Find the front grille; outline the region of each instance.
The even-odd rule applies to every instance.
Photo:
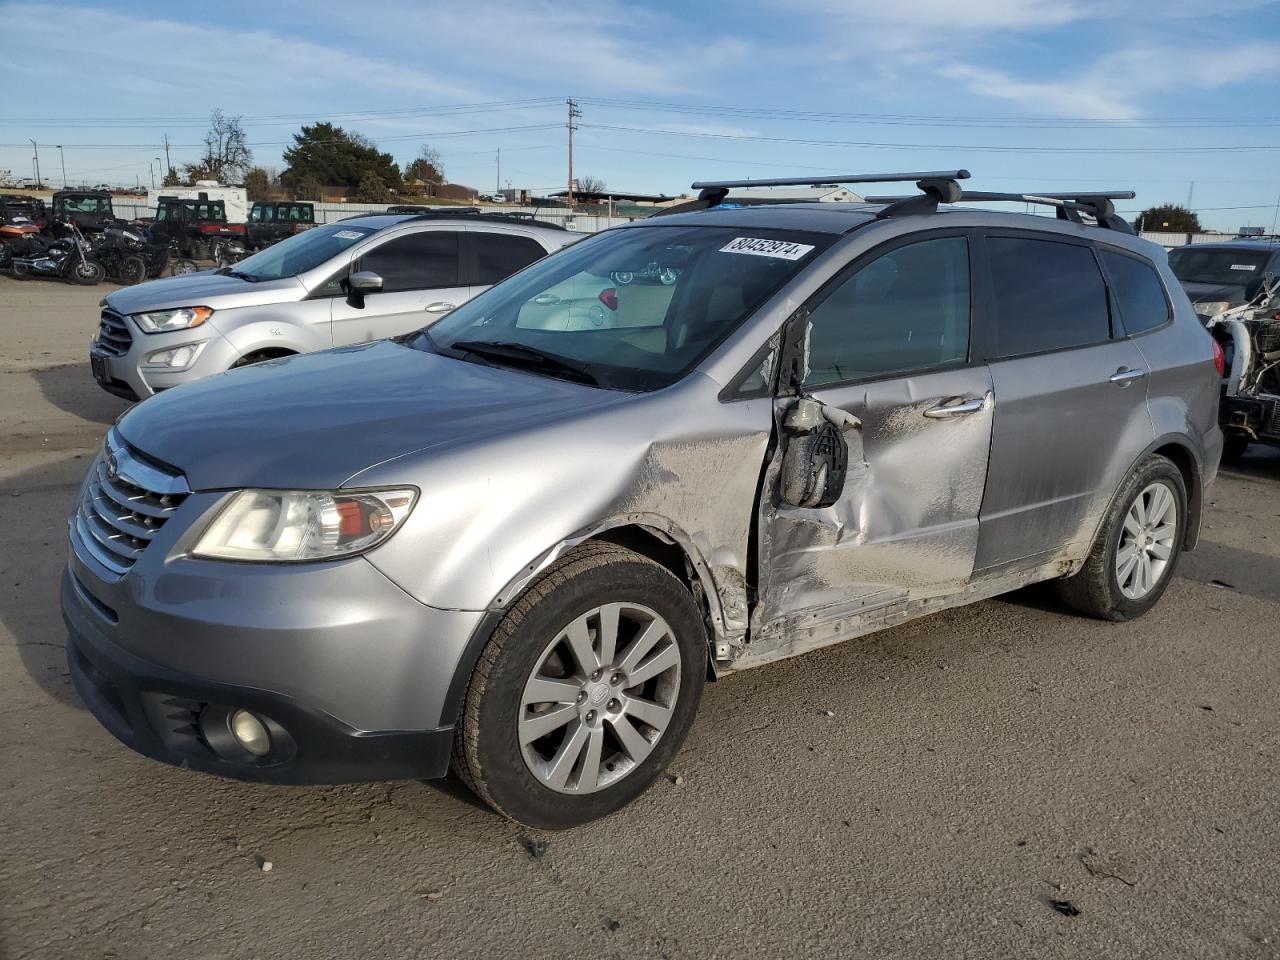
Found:
[[[182,477],[163,471],[132,454],[113,429],[103,453],[93,463],[74,521],[79,541],[95,561],[119,577],[126,574],[189,492]]]
[[[109,309],[104,309],[101,314],[100,323],[97,342],[102,353],[113,356],[122,356],[127,353],[133,341],[132,334],[123,316]]]
[[[1280,401],[1272,401],[1268,404],[1270,408],[1264,424],[1262,428],[1263,433],[1274,435],[1280,435]]]

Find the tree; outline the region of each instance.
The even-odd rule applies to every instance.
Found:
[[[177,168],[170,167],[165,174],[162,182],[162,186],[167,187],[173,187],[181,185],[182,181]]]
[[[386,202],[390,197],[390,190],[384,181],[375,172],[371,170],[365,173],[357,187],[355,198],[357,202],[375,203]]]
[[[314,201],[321,201],[323,197],[323,187],[319,180],[309,175],[297,182],[293,191],[296,199]]]
[[[245,173],[243,182],[246,192],[247,198],[251,201],[268,199],[272,192],[272,179],[267,170],[261,167],[254,167]]]
[[[380,152],[371,141],[357,133],[349,133],[325,121],[309,126],[305,125],[294,136],[294,144],[283,151],[283,158],[288,167],[281,179],[291,184],[300,185],[309,179],[321,184],[341,186],[350,190],[357,189],[367,174],[373,174],[387,187],[398,189],[401,184],[401,171],[391,154]]]
[[[423,145],[418,156],[405,169],[403,178],[407,181],[419,180],[427,184],[440,184],[445,182],[445,173],[443,160],[438,151],[427,145]]]
[[[589,176],[577,177],[576,193],[604,193],[607,188],[606,182],[601,177]]]
[[[252,153],[247,144],[246,136],[240,122],[241,116],[230,117],[224,114],[221,109],[215,109],[211,115],[211,126],[204,139],[205,149],[204,155],[197,163],[185,165],[188,181],[193,183],[199,179],[210,179],[225,183],[240,183],[251,166]]]
[[[1189,232],[1196,233],[1202,229],[1197,215],[1192,211],[1173,203],[1145,209],[1134,221],[1134,230],[1141,231]]]

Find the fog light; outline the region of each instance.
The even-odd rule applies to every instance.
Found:
[[[232,734],[239,745],[254,756],[262,757],[268,753],[270,748],[270,739],[266,727],[249,711],[238,709],[230,716],[230,726]]]
[[[190,344],[174,348],[158,351],[148,355],[146,359],[146,366],[173,369],[184,369],[192,364],[204,344]]]

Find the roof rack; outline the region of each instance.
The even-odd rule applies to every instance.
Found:
[[[962,169],[951,171],[938,171],[861,174],[841,174],[813,177],[777,178],[721,181],[697,181],[690,186],[700,191],[698,198],[687,203],[676,205],[652,215],[657,216],[708,209],[719,205],[728,195],[731,189],[742,188],[800,186],[836,186],[860,183],[878,183],[915,182],[922,190],[935,189],[940,192],[960,192],[956,181],[970,178],[969,171]]]
[[[1021,202],[1055,207],[1057,219],[1083,224],[1082,214],[1093,218],[1100,227],[1133,234],[1132,226],[1116,213],[1113,201],[1117,199],[1132,199],[1137,195],[1132,191],[1055,192],[1012,193],[958,190],[957,196],[939,196],[935,198],[921,183],[922,194],[907,196],[886,196],[866,197],[867,202],[888,204],[876,215],[883,219],[936,211],[938,203],[979,202]]]

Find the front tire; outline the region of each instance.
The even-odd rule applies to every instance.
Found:
[[[699,607],[685,585],[662,566],[630,550],[604,542],[590,542],[567,554],[519,597],[494,630],[475,667],[456,728],[453,766],[465,783],[500,814],[534,828],[565,829],[611,814],[643,794],[674,757],[692,724],[706,674],[707,635]]]
[[[1229,434],[1224,437],[1224,443],[1221,458],[1221,464],[1235,464],[1243,458],[1251,442],[1248,437],[1238,434]]]
[[[1105,620],[1122,621],[1133,619],[1147,612],[1163,594],[1173,576],[1185,536],[1189,500],[1183,475],[1169,459],[1155,454],[1142,463],[1124,483],[1105,517],[1100,536],[1080,572],[1055,584],[1061,600],[1076,610]]]
[[[104,279],[106,274],[105,267],[97,260],[84,260],[74,266],[66,277],[72,284],[89,286],[96,285]]]
[[[134,285],[146,279],[147,273],[146,263],[138,256],[130,255],[122,259],[117,270],[118,278],[123,285]]]

